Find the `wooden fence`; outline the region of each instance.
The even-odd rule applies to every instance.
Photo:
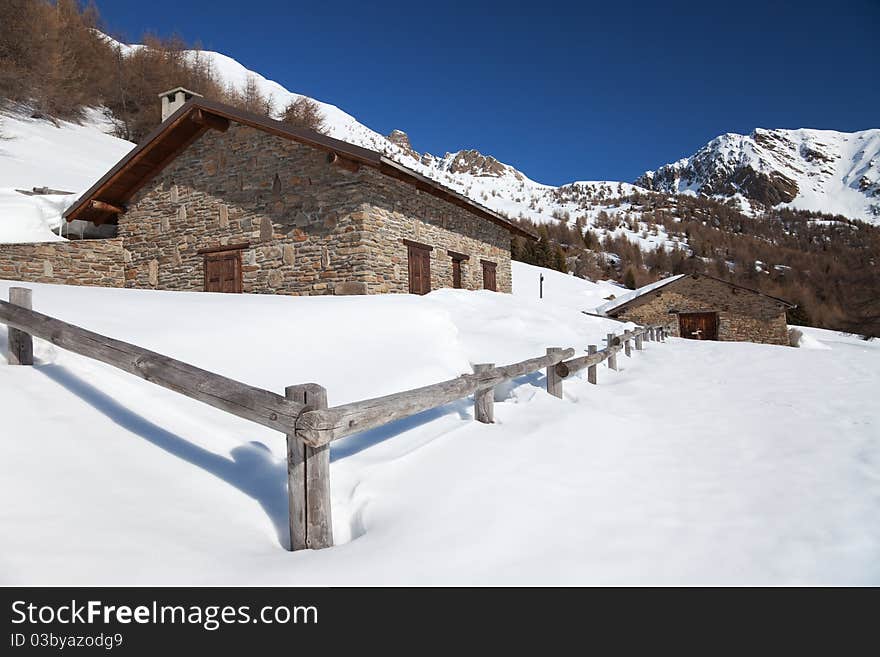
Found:
[[[597,367],[606,360],[610,370],[618,370],[617,356],[622,350],[627,358],[644,347],[644,341],[665,341],[665,330],[658,326],[641,327],[619,334],[607,333],[603,350],[589,344],[584,355],[576,356],[575,348],[547,347],[545,355],[508,365],[485,363],[473,365],[474,372],[450,380],[377,398],[329,407],[326,388],[312,382],[288,387],[284,396],[248,385],[122,341],[116,340],[33,311],[31,289],[12,287],[9,302],[0,300],[0,321],[8,326],[9,363],[13,365],[33,365],[33,337],[44,339],[59,347],[113,366],[148,381],[287,435],[290,549],[319,549],[333,545],[329,477],[329,444],[333,441],[474,395],[475,421],[492,424],[494,417],[494,390],[497,385],[544,369],[547,392],[561,399],[564,379],[586,368],[588,382],[597,384]]]

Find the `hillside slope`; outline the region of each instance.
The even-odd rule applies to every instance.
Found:
[[[284,437],[38,340],[34,368],[0,366],[0,409],[8,427],[0,437],[0,495],[14,503],[0,505],[0,581],[4,584],[698,584],[880,584],[880,413],[873,396],[880,382],[880,345],[809,329],[825,350],[672,340],[622,359],[620,373],[601,368],[597,387],[578,377],[565,382],[565,399],[549,397],[539,373],[498,391],[494,426],[475,423],[467,399],[333,444],[331,471],[335,549],[290,554],[284,548],[287,512]],[[471,362],[510,362],[543,352],[546,346],[595,344],[618,323],[582,315],[578,307],[606,294],[591,284],[547,271],[544,301],[535,298],[536,269],[514,264],[515,295],[443,290],[418,298],[409,295],[305,298],[33,286],[35,308],[272,390],[305,380],[323,383],[333,404],[435,382],[469,370]],[[6,329],[0,325],[0,354],[5,354]],[[328,358],[346,367],[326,368]]]
[[[82,124],[60,121],[56,123],[30,118],[22,107],[0,114],[0,126],[4,137],[0,142],[0,242],[25,242],[57,239],[52,230],[57,231],[63,211],[114,164],[135,145],[107,134],[113,127],[98,110],[89,110]],[[47,187],[54,190],[73,192],[69,195],[29,196],[18,193],[16,189],[30,190],[35,187]]]

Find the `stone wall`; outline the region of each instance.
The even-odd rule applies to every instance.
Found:
[[[496,263],[496,290],[511,293],[511,236],[508,230],[457,206],[373,170],[368,170],[363,173],[364,182],[369,190],[369,207],[365,217],[364,243],[367,247],[372,268],[366,279],[369,292],[409,292],[408,265],[408,250],[403,238],[431,246],[431,289],[453,286],[453,262],[448,250],[470,257],[462,262],[462,287],[466,289],[483,289],[482,259]]]
[[[452,285],[452,261],[445,252],[450,249],[471,256],[463,268],[463,285],[469,288],[482,288],[481,257],[497,263],[497,290],[510,292],[510,234],[506,229],[365,166],[355,172],[330,164],[322,151],[233,122],[226,133],[209,131],[134,196],[119,221],[118,235],[124,240],[128,261],[124,278],[126,287],[183,290],[204,290],[204,257],[199,250],[247,244],[242,250],[243,292],[304,295],[394,292],[408,292],[407,251],[401,237],[432,245],[432,289]]]
[[[94,286],[119,287],[124,286],[124,254],[122,238],[111,239],[58,241],[51,242],[0,244],[0,279],[45,283]]]
[[[688,276],[638,298],[620,314],[620,318],[639,323],[665,326],[671,335],[680,337],[678,316],[669,312],[718,312],[718,339],[724,341],[744,341],[785,345],[789,344],[784,304],[763,295],[730,285],[722,281],[702,276]]]
[[[134,196],[118,225],[131,261],[125,273],[127,287],[184,290],[204,290],[204,256],[198,251],[225,245],[249,244],[242,252],[244,292],[291,294],[327,294],[363,280],[367,270],[366,251],[360,244],[362,204],[357,195],[359,175],[327,163],[326,153],[234,122],[226,133],[209,131]]]

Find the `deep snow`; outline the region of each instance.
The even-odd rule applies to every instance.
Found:
[[[566,381],[564,400],[548,396],[537,373],[499,392],[494,426],[476,424],[468,399],[332,444],[333,526],[339,546],[319,552],[288,553],[283,547],[287,513],[283,436],[37,340],[37,367],[0,366],[0,411],[5,419],[0,444],[0,579],[1,584],[569,584],[573,583],[672,584],[880,584],[880,413],[875,398],[880,380],[880,346],[826,331],[806,329],[826,350],[670,339],[621,360],[619,374],[600,367],[598,387],[579,378]],[[547,346],[586,347],[620,324],[582,314],[578,308],[607,296],[608,289],[545,270],[545,300],[536,299],[537,268],[515,264],[515,295],[441,290],[421,298],[406,295],[305,298],[140,291],[32,285],[36,309],[275,391],[297,382],[318,381],[328,388],[331,405],[430,383],[468,371],[471,362],[510,362],[542,353]],[[5,353],[6,329],[0,325],[0,352]]]

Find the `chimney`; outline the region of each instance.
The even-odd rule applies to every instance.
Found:
[[[201,94],[188,90],[182,87],[177,87],[170,90],[163,92],[159,95],[162,104],[161,109],[161,119],[163,122],[190,99],[197,96],[202,98]]]

